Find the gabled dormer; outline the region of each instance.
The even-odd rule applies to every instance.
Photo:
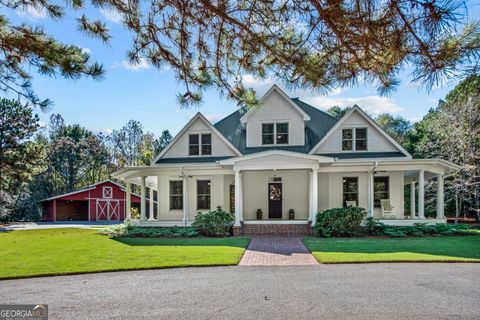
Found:
[[[153,164],[157,163],[177,161],[180,159],[184,161],[196,162],[213,161],[223,158],[241,155],[240,151],[227,140],[200,112],[194,116],[159,155],[154,159]]]
[[[310,154],[326,155],[343,158],[350,158],[365,157],[404,157],[411,158],[411,155],[397,142],[387,133],[369,116],[359,107],[356,105],[345,114],[311,150]]]
[[[250,110],[244,114],[240,120],[246,131],[246,148],[259,147],[275,147],[298,146],[304,146],[305,142],[305,122],[310,120],[310,116],[288,97],[278,86],[274,85],[261,99],[261,106]]]

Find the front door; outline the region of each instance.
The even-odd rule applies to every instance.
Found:
[[[282,217],[282,184],[280,183],[269,183],[268,185],[269,207],[269,219],[281,219]]]

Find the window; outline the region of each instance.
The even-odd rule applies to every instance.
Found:
[[[195,155],[211,155],[212,153],[212,141],[211,134],[190,134],[189,137],[189,154],[190,156]]]
[[[389,192],[389,178],[388,176],[384,176],[382,177],[374,177],[374,206],[377,207],[381,207],[380,200],[385,199],[390,199]]]
[[[289,128],[288,123],[267,123],[262,125],[262,145],[287,144],[289,143]]]
[[[109,187],[105,186],[104,188],[103,186],[102,192],[103,198],[106,198],[111,199],[113,196],[113,191],[112,187]]]
[[[352,151],[353,149],[353,129],[343,129],[342,132],[342,151]]]
[[[204,155],[211,155],[212,153],[211,134],[202,134],[201,137],[201,154]]]
[[[189,155],[199,155],[199,135],[197,134],[193,134],[189,135]]]
[[[274,124],[262,124],[262,145],[270,145],[274,144]]]
[[[183,208],[183,181],[170,181],[170,210],[182,210]]]
[[[346,202],[349,201],[355,201],[355,202],[358,207],[358,177],[344,177],[343,180],[343,206],[345,207],[347,206]]]
[[[342,130],[342,151],[367,151],[367,128],[347,128]]]
[[[288,123],[276,123],[276,144],[288,144]]]
[[[365,128],[356,128],[355,137],[355,150],[358,151],[366,151],[367,149],[367,129]]]
[[[197,209],[200,210],[208,210],[211,208],[210,203],[211,196],[210,193],[210,189],[211,184],[210,180],[197,180]]]

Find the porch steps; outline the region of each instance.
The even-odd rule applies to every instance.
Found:
[[[273,236],[311,236],[311,228],[309,224],[245,224],[239,227],[235,235],[254,236],[266,235]]]

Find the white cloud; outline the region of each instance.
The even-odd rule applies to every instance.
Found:
[[[116,10],[111,8],[107,9],[105,8],[101,8],[100,11],[101,14],[108,20],[115,23],[121,23],[123,17],[121,13]]]
[[[27,5],[23,7],[16,10],[17,14],[22,17],[29,19],[41,19],[46,17],[47,16],[47,12],[45,8],[44,7],[40,7],[29,5]]]
[[[88,48],[82,48],[81,46],[81,51],[84,53],[90,54],[91,52],[92,51]]]
[[[141,57],[139,63],[136,64],[131,62],[127,60],[122,61],[121,66],[126,69],[128,70],[137,71],[144,69],[148,69],[150,66],[150,65],[145,58]]]
[[[319,96],[305,97],[304,100],[309,103],[324,110],[336,105],[343,107],[350,107],[356,104],[364,110],[370,114],[375,115],[383,113],[396,113],[404,111],[404,109],[398,105],[395,101],[391,99],[386,97],[376,96],[369,96],[353,98],[349,98],[333,96]]]
[[[113,129],[109,128],[92,128],[90,129],[93,133],[98,134],[103,134],[108,135],[112,133],[113,131]]]

